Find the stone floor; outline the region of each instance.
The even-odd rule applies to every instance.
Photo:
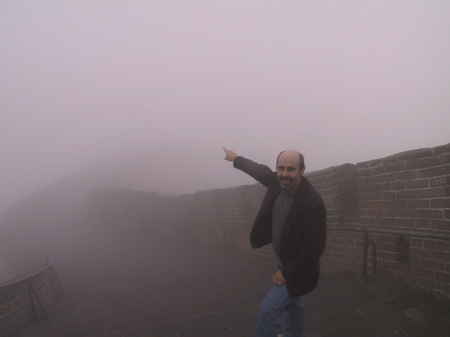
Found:
[[[46,307],[49,318],[39,320],[10,337],[228,337],[252,337],[260,304],[271,285],[271,279],[275,266],[273,258],[253,258],[238,250],[227,251],[222,247],[187,244],[185,240],[170,233],[148,232],[137,235],[121,232],[92,231],[50,243],[41,243],[41,247],[52,260],[66,294]],[[361,277],[350,271],[323,275],[316,290],[305,296],[308,337],[392,337],[450,337],[450,301],[437,301],[430,293],[415,289],[402,279],[384,279],[380,277]]]

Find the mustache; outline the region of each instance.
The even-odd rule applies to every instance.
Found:
[[[293,178],[289,177],[280,177],[279,180],[288,181],[293,181]]]

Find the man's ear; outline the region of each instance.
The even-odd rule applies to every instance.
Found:
[[[305,165],[300,172],[301,175],[303,175],[305,171]]]

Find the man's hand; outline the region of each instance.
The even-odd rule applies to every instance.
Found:
[[[237,156],[237,155],[234,151],[226,149],[224,146],[223,149],[226,155],[224,159],[230,161],[234,161],[234,160]]]
[[[286,280],[282,274],[281,271],[277,271],[272,277],[272,281],[277,285],[282,285],[287,282],[286,281]]]

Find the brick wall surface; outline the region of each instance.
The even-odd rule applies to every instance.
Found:
[[[350,221],[359,215],[358,195],[357,174],[357,166],[352,164],[344,164],[344,165],[328,168],[324,170],[313,172],[305,175],[319,192],[327,206],[328,223],[335,225]]]
[[[332,227],[347,226],[370,227],[432,233],[450,234],[450,144],[439,147],[409,151],[378,159],[356,164],[347,164],[309,173],[305,175],[321,194],[327,206],[329,227],[326,251],[322,259],[322,269],[332,271],[347,269],[362,270],[363,233],[332,231]],[[190,226],[189,236],[197,238],[198,242],[207,241],[220,243],[231,242],[254,254],[273,254],[270,247],[257,251],[251,249],[249,243],[249,232],[264,195],[266,188],[259,184],[223,189],[200,191],[192,195],[148,197],[144,202],[141,195],[133,196],[134,202],[127,203],[123,201],[133,195],[133,191],[107,192],[105,198],[96,191],[98,200],[93,205],[102,205],[109,213],[101,212],[94,218],[96,223],[122,224],[131,223],[133,218],[142,217],[141,225],[148,225],[156,221],[160,224],[172,225],[177,223],[180,233],[183,226]],[[450,253],[448,241],[415,238],[383,234],[370,234],[369,238],[375,242],[378,254],[377,263],[379,272],[393,276],[403,276],[419,287],[423,287],[445,295],[450,295]],[[225,233],[223,226],[237,226],[232,235]],[[115,207],[111,207],[104,199],[115,200]],[[121,197],[111,198],[111,193],[122,193]],[[139,211],[132,205],[138,201],[140,205]],[[147,206],[151,211],[143,211]],[[116,199],[122,199],[119,204]]]
[[[379,228],[442,234],[450,234],[450,144],[439,147],[409,151],[383,158],[357,164],[356,172],[358,192],[359,216],[353,219],[346,219],[343,224]],[[403,276],[416,285],[446,296],[450,296],[450,260],[449,241],[415,238],[396,235],[372,234],[368,237],[377,244],[377,261],[378,271],[386,275],[395,276]],[[329,232],[327,250],[323,260],[324,268],[332,270],[345,268],[351,265],[356,269],[362,270],[362,257],[363,237],[361,233]],[[403,258],[405,246],[401,242],[406,242],[407,262]],[[369,258],[369,269],[371,264]]]

